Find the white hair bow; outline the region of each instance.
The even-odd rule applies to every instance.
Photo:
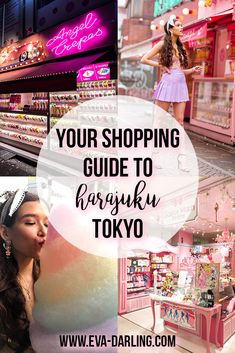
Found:
[[[169,27],[170,25],[172,26],[176,25],[174,23],[174,21],[176,18],[176,16],[175,15],[171,15],[168,20],[167,25],[167,33],[169,31]]]
[[[25,195],[25,194],[27,191],[27,186],[26,186],[23,188],[18,190],[14,193],[12,195],[8,192],[4,192],[0,197],[5,196],[5,198],[8,198],[2,210],[0,218],[0,224],[4,224],[5,221],[7,216],[8,216],[12,217],[14,213],[15,213],[22,203],[24,199]]]

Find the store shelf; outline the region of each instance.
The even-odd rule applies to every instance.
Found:
[[[36,111],[26,110],[28,111],[24,110],[14,110],[4,109],[0,108],[0,113],[6,113],[21,114],[32,115],[39,116],[37,115],[44,116],[48,116],[48,111]]]
[[[128,275],[135,274],[146,274],[151,272],[149,271],[145,271],[143,272],[127,272]]]
[[[172,262],[161,262],[151,261],[151,264],[160,264],[169,265],[174,263]]]
[[[212,48],[213,47],[212,44],[200,44],[202,45],[198,44],[197,43],[196,47],[193,48],[195,49],[208,48]]]
[[[195,120],[199,121],[212,125],[217,126],[223,129],[229,129],[231,125],[231,124],[226,125],[224,124],[213,122],[212,119],[208,119],[208,120],[204,118],[195,117]]]
[[[202,111],[218,114],[227,115],[231,115],[231,111],[224,111],[217,109],[213,108],[215,109],[206,108],[202,107],[194,106],[193,109],[198,111]]]
[[[141,288],[143,287],[139,288],[134,288],[136,289],[127,288],[127,294],[132,293],[143,291],[147,290],[146,289],[146,287]]]
[[[195,93],[195,98],[199,99],[208,98],[214,97],[216,98],[227,99],[228,97],[226,97],[223,95],[213,94],[213,93],[210,95],[202,95],[204,96],[196,94]],[[232,94],[229,94],[229,98],[229,99],[233,99],[233,92],[230,93]]]
[[[208,60],[208,58],[199,58],[201,59],[197,59],[193,60],[193,63],[199,63],[206,62],[208,64],[212,64],[212,60]]]
[[[73,104],[74,106],[74,104],[78,105],[79,103],[79,101],[75,102],[69,101],[61,101],[57,100],[59,101],[50,101],[50,104],[54,103],[52,104]]]
[[[16,133],[30,135],[28,136],[33,136],[37,138],[46,138],[47,134],[47,130],[46,128],[38,127],[34,125],[30,125],[24,126],[26,125],[15,124],[15,127],[10,125],[12,124],[10,123],[1,123],[1,120],[0,122],[0,126],[3,130],[7,131],[11,131]],[[13,123],[12,125],[14,125]]]
[[[39,137],[38,138],[24,134],[6,130],[1,130],[0,132],[0,136],[4,137],[4,138],[22,143],[27,145],[36,147],[37,148],[41,148],[44,142],[44,139]]]
[[[132,293],[128,293],[127,295],[127,299],[135,299],[145,297],[149,297],[149,294],[148,293],[140,292],[136,292]]]

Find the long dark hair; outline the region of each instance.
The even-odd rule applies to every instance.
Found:
[[[7,259],[5,254],[5,250],[3,246],[4,242],[0,235],[0,343],[3,336],[9,341],[9,345],[11,341],[16,347],[16,352],[24,352],[25,349],[31,345],[29,335],[29,322],[25,307],[26,302],[21,288],[17,280],[17,277],[19,270],[18,264],[13,254]],[[37,280],[40,274],[40,260],[34,260],[33,271],[33,276],[34,282]],[[9,229],[15,222],[18,210],[11,216],[13,217],[6,216],[4,223]],[[39,201],[38,195],[27,192],[22,203],[33,201]],[[0,204],[0,215],[6,202],[6,201]],[[11,197],[14,193],[9,192],[8,196]]]
[[[167,27],[167,22],[164,26],[164,28],[165,34],[163,47],[162,47],[160,55],[160,64],[165,67],[169,68],[172,66],[173,62],[173,49],[171,33],[171,32],[168,30],[174,27],[171,25],[169,25],[169,29]],[[182,43],[178,37],[176,42],[179,54],[179,57],[180,63],[183,68],[187,68],[188,66],[188,59],[186,51],[184,48]],[[174,19],[174,23],[178,20],[176,19],[178,18]]]

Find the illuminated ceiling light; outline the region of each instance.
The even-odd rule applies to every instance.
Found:
[[[201,7],[205,7],[205,1],[204,0],[200,0],[198,3],[198,6]]]
[[[143,18],[139,18],[139,21],[142,22],[143,20]]]
[[[150,28],[152,31],[156,30],[156,25],[155,24],[151,24]]]
[[[159,24],[162,26],[164,26],[165,22],[163,19],[161,20],[160,20]]]

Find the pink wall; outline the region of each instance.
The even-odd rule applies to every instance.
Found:
[[[192,244],[193,242],[193,237],[192,233],[185,231],[182,230],[178,232],[170,239],[169,244],[174,245],[179,243],[182,244]]]
[[[189,232],[185,231],[180,231],[179,234],[179,243],[188,244],[193,244],[193,234]]]
[[[233,4],[234,0],[216,0],[216,3],[214,4],[210,7],[199,7],[198,10],[198,17],[199,19],[209,17],[219,13],[230,9],[233,8]]]

